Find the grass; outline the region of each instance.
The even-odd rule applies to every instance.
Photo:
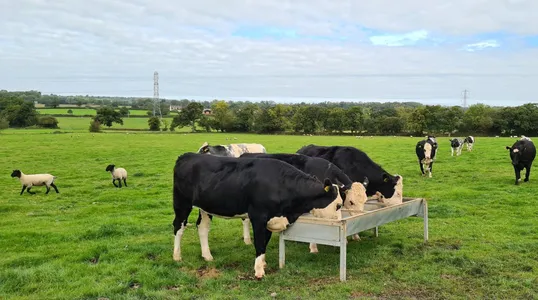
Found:
[[[74,116],[93,115],[97,114],[95,109],[83,108],[39,108],[37,109],[36,109],[39,113],[44,115],[49,114],[68,114],[67,112],[68,110],[72,110]],[[135,115],[140,116],[138,115],[146,116],[148,111],[149,110],[129,110],[130,114],[131,115]]]
[[[260,142],[271,152],[292,152],[309,143],[328,145],[350,145],[359,147],[390,172],[404,175],[404,196],[429,199],[430,241],[425,246],[422,242],[422,218],[409,218],[380,227],[380,236],[376,239],[370,231],[362,233],[360,242],[350,241],[348,248],[348,282],[340,283],[338,277],[339,248],[319,245],[320,254],[310,254],[306,243],[287,242],[286,268],[278,270],[278,234],[274,234],[267,251],[266,277],[261,281],[253,280],[254,248],[243,244],[241,221],[214,218],[208,239],[215,261],[206,263],[201,257],[198,235],[195,226],[188,227],[183,237],[181,263],[172,261],[172,171],[176,157],[187,151],[196,151],[204,141],[226,144],[228,134],[192,134],[182,135],[108,132],[100,134],[50,134],[54,130],[28,131],[9,130],[0,134],[1,143],[0,210],[0,299],[97,299],[102,296],[111,299],[270,299],[273,292],[277,299],[307,299],[316,298],[339,299],[359,297],[463,299],[478,298],[530,299],[538,297],[538,208],[535,198],[538,174],[532,172],[530,182],[515,186],[513,173],[505,146],[512,144],[514,139],[502,138],[478,138],[473,152],[451,158],[448,140],[438,138],[441,144],[432,178],[421,178],[414,151],[417,138],[401,137],[397,138],[381,137],[358,139],[353,137],[234,135],[238,142]],[[20,194],[19,181],[8,176],[13,168],[28,173],[51,173],[56,175],[60,194],[44,195],[44,188],[34,188],[36,195]],[[129,170],[128,188],[113,188],[110,175],[103,170],[110,162]],[[189,219],[190,224],[196,222],[197,213],[195,209]]]

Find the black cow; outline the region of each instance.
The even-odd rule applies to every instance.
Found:
[[[244,153],[239,158],[268,158],[277,159],[288,163],[302,171],[318,178],[328,178],[333,182],[337,183],[340,187],[340,195],[344,202],[343,206],[350,211],[350,215],[355,215],[364,212],[364,205],[367,201],[366,188],[369,182],[367,176],[360,182],[354,182],[338,167],[334,164],[322,158],[308,156],[300,154],[292,154],[280,153],[274,154],[252,153]],[[319,252],[315,243],[310,243],[310,252],[315,253]],[[359,234],[355,234],[352,239],[359,240]]]
[[[416,154],[418,158],[419,165],[423,176],[425,176],[425,172],[424,168],[426,168],[426,171],[431,179],[432,175],[432,169],[433,163],[435,159],[437,148],[438,150],[438,145],[434,136],[426,136],[428,137],[424,140],[419,141],[416,145]]]
[[[370,159],[366,153],[356,148],[348,146],[319,146],[311,144],[300,148],[296,153],[314,157],[319,157],[328,160],[340,168],[353,182],[360,182],[365,176],[370,180],[365,193],[370,196],[376,195],[381,202],[389,202],[394,204],[402,202],[403,184],[403,177],[399,175],[391,175],[380,166]]]
[[[173,205],[175,216],[173,223],[175,236],[173,258],[177,261],[181,260],[180,242],[191,210],[195,206],[200,209],[202,217],[198,230],[203,257],[208,261],[213,259],[208,246],[208,235],[210,223],[209,214],[226,218],[236,218],[247,217],[251,220],[254,236],[254,246],[256,250],[255,268],[255,276],[260,279],[264,274],[266,247],[271,237],[271,232],[281,232],[296,221],[301,215],[310,212],[316,217],[321,217],[337,219],[341,214],[339,209],[343,203],[339,193],[339,188],[327,178],[323,183],[316,178],[301,171],[287,163],[275,159],[249,158],[241,159],[191,153],[186,153],[178,157],[174,168],[173,197]]]
[[[536,155],[536,149],[534,144],[528,137],[523,137],[514,143],[511,147],[506,145],[506,149],[510,150],[510,156],[515,173],[516,178],[515,180],[515,184],[518,185],[521,179],[520,172],[525,168],[526,172],[524,182],[528,182],[530,174],[531,167]]]
[[[456,156],[457,156],[461,155],[461,153],[464,143],[464,139],[458,138],[452,138],[454,139],[450,139],[451,147],[451,156],[454,156],[454,152],[456,152]]]

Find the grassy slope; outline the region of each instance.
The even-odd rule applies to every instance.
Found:
[[[0,236],[2,255],[0,259],[0,298],[19,299],[63,299],[108,297],[112,299],[153,297],[160,298],[268,298],[275,291],[278,298],[309,299],[313,296],[331,299],[365,295],[380,295],[389,297],[446,298],[538,298],[538,226],[535,221],[538,209],[534,199],[538,175],[532,173],[530,182],[517,187],[513,185],[513,173],[505,146],[512,143],[513,139],[477,138],[474,152],[451,158],[448,140],[439,139],[441,146],[432,179],[420,177],[414,153],[417,138],[289,137],[278,136],[209,134],[183,135],[107,133],[103,134],[36,134],[32,131],[10,131],[0,135],[0,168],[4,174],[0,179]],[[278,234],[274,234],[268,248],[266,277],[260,282],[253,280],[254,247],[243,245],[241,221],[213,219],[209,241],[215,261],[207,263],[201,258],[198,235],[194,225],[188,228],[183,238],[183,263],[172,261],[172,171],[176,157],[186,151],[196,151],[204,141],[225,144],[228,136],[238,136],[237,142],[258,142],[264,144],[269,152],[294,152],[307,143],[358,146],[389,171],[404,175],[404,196],[429,198],[430,214],[430,243],[422,245],[422,220],[414,217],[380,227],[380,237],[374,238],[370,232],[362,233],[362,242],[350,242],[348,246],[348,282],[338,282],[338,248],[319,245],[320,255],[308,254],[308,244],[288,242],[286,268],[278,270]],[[20,183],[8,175],[15,167],[27,173],[49,172],[56,175],[60,194],[44,195],[44,188],[33,188],[37,194],[19,196]],[[115,189],[105,168],[110,162],[129,170],[128,188]],[[190,223],[196,222],[196,210],[191,214]]]

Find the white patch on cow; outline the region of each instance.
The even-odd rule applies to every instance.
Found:
[[[429,143],[425,143],[424,146],[424,153],[425,157],[423,158],[421,162],[424,164],[428,164],[432,162],[431,156],[432,150],[432,145]]]
[[[339,193],[339,187],[335,184],[333,184],[337,191],[337,196],[334,201],[324,208],[318,209],[313,209],[309,212],[315,217],[329,219],[336,219],[341,220],[342,218],[341,210],[337,210],[337,205],[343,206],[343,201]]]
[[[255,271],[255,277],[259,279],[263,277],[265,275],[264,266],[266,265],[265,258],[265,254],[262,254],[256,258],[255,261],[254,269]]]
[[[185,227],[182,223],[181,226],[179,230],[177,231],[175,236],[174,237],[174,241],[173,260],[176,261],[180,261],[182,260],[181,255],[181,241],[182,237]]]
[[[286,217],[281,216],[279,217],[274,217],[270,219],[267,223],[266,227],[269,231],[274,232],[280,232],[285,230],[290,223]]]
[[[394,188],[394,192],[392,196],[389,198],[384,197],[381,193],[378,192],[376,193],[378,201],[386,204],[390,206],[390,205],[394,205],[403,203],[403,178],[401,175],[397,175],[400,177],[397,182]],[[428,171],[431,178],[431,172],[429,172],[429,168],[427,168]]]
[[[517,149],[513,149],[513,151],[514,153],[518,153],[519,151],[519,149],[515,148]]]
[[[201,216],[201,221],[198,227],[198,232],[200,241],[202,256],[206,261],[211,261],[214,259],[213,258],[210,251],[208,243],[208,235],[210,227],[210,219],[208,215],[205,211],[200,210]]]
[[[253,244],[252,243],[250,236],[250,220],[247,218],[242,221],[243,225],[243,235],[244,243],[247,245]]]

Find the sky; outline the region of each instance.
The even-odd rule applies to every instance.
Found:
[[[427,1],[267,0],[208,0],[186,1],[158,0],[96,0],[88,1],[66,0],[0,0],[0,89],[15,90],[39,90],[43,93],[153,97],[153,72],[159,72],[159,93],[161,98],[207,100],[218,99],[286,102],[353,101],[416,101],[426,104],[462,105],[462,91],[469,90],[468,105],[479,103],[509,106],[538,101],[538,95],[535,90],[538,80],[538,1],[526,0],[431,0]]]

